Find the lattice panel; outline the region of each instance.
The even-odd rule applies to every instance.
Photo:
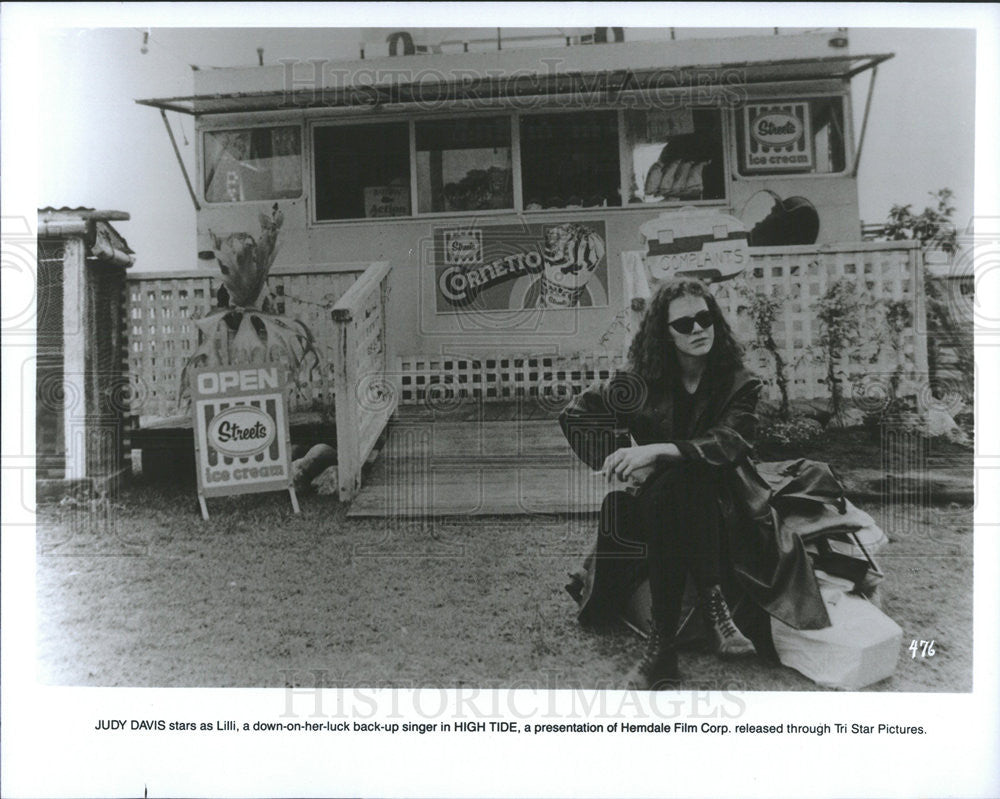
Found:
[[[222,281],[214,275],[168,277],[130,276],[127,293],[128,362],[132,392],[131,414],[140,416],[167,417],[181,412],[177,401],[181,370],[198,345],[198,330],[194,322],[218,306],[217,293]],[[319,358],[319,367],[307,375],[300,375],[303,383],[292,396],[292,410],[312,410],[332,406],[334,395],[332,357],[336,338],[330,313],[335,303],[357,279],[360,271],[307,274],[279,274],[269,276],[266,292],[270,295],[275,313],[302,321],[311,331]]]
[[[302,321],[311,331],[319,358],[319,368],[309,376],[300,375],[301,383],[291,401],[290,410],[332,410],[335,396],[333,361],[336,337],[331,311],[334,305],[359,277],[360,272],[338,272],[313,274],[273,275],[269,278],[269,287],[274,300],[276,312]]]
[[[883,312],[877,307],[864,312],[862,330],[867,342],[840,365],[850,384],[863,379],[887,381],[898,365],[904,366],[905,381],[923,380],[927,372],[926,350],[917,339],[917,329],[925,329],[922,320],[923,304],[917,300],[922,284],[918,259],[911,259],[911,249],[888,249],[884,248],[849,251],[819,252],[752,252],[752,268],[743,278],[714,286],[713,291],[739,339],[748,345],[755,339],[754,327],[746,311],[746,300],[737,290],[741,279],[750,288],[770,294],[776,288],[786,300],[774,324],[774,336],[786,365],[790,399],[827,398],[826,365],[819,356],[820,326],[814,306],[834,281],[845,278],[855,281],[860,292],[873,300],[899,300],[908,302],[914,323],[903,329],[899,351],[886,339],[879,347],[874,340],[886,331]],[[771,400],[780,399],[770,354],[748,348],[747,365],[765,379]],[[845,396],[849,396],[851,388],[845,385]]]
[[[566,399],[572,394],[578,394],[596,380],[607,379],[622,362],[619,356],[611,354],[541,355],[516,355],[504,353],[495,355],[467,357],[459,355],[435,356],[408,356],[397,359],[401,404],[412,404],[456,398],[482,398],[488,401],[503,401],[523,397]]]

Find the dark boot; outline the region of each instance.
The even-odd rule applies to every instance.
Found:
[[[702,599],[703,609],[713,651],[721,657],[736,657],[756,653],[754,645],[748,638],[741,633],[734,623],[720,587],[717,585],[712,587]]]
[[[673,636],[661,632],[654,627],[649,636],[644,654],[626,677],[626,689],[631,690],[668,690],[678,688],[681,677],[678,667],[678,659]]]
[[[579,573],[569,573],[570,582],[563,587],[571,596],[577,604],[581,603],[583,598],[582,596],[585,585],[584,577]]]

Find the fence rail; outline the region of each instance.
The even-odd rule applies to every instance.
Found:
[[[180,402],[180,374],[186,361],[198,348],[198,330],[196,322],[218,306],[217,292],[222,285],[221,276],[199,272],[158,273],[129,275],[127,290],[126,326],[128,338],[128,361],[131,389],[130,413],[144,425],[148,420],[166,418],[185,412]],[[354,263],[318,271],[299,272],[275,271],[269,276],[267,289],[274,302],[274,311],[300,320],[313,332],[320,361],[317,371],[292,397],[292,411],[320,411],[333,408],[335,392],[333,363],[335,334],[332,312],[337,302],[361,276],[370,264]]]
[[[338,471],[342,500],[350,500],[360,487],[360,470],[396,407],[396,393],[387,384],[385,310],[391,266],[386,262],[326,265],[297,272],[276,270],[269,276],[267,290],[272,312],[303,322],[311,333],[319,362],[305,379],[299,380],[290,398],[290,412],[320,411],[323,417],[336,423]],[[221,277],[199,272],[135,274],[128,281],[126,303],[129,375],[131,390],[130,412],[140,428],[155,422],[162,425],[187,412],[181,400],[181,372],[199,346],[198,321],[217,308]],[[217,350],[224,361],[232,355],[233,334],[230,330],[227,341],[219,341]]]
[[[354,498],[361,486],[361,469],[396,408],[399,395],[387,378],[386,309],[390,264],[386,262],[373,263],[343,295],[333,308],[332,317],[336,328],[335,383],[338,387],[336,409],[339,498],[345,502]]]

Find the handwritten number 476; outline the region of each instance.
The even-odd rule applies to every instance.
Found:
[[[911,659],[915,659],[918,655],[922,658],[934,656],[935,652],[934,645],[934,640],[919,640],[913,639],[907,650],[911,653]]]

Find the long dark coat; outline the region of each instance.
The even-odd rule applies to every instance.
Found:
[[[756,408],[763,381],[744,370],[710,379],[706,391],[698,391],[686,430],[674,430],[674,403],[671,391],[649,392],[641,378],[627,371],[616,372],[609,380],[595,383],[571,401],[560,415],[560,424],[574,452],[593,469],[599,469],[610,452],[632,444],[674,442],[685,459],[717,468],[720,474],[718,499],[723,528],[723,547],[726,571],[734,576],[748,597],[772,616],[797,629],[820,629],[831,625],[809,558],[799,537],[784,527],[770,502],[771,488],[755,469],[751,458],[757,423]],[[581,620],[589,612],[598,617],[603,609],[594,605],[624,602],[628,597],[601,595],[594,585],[622,585],[621,580],[602,579],[601,570],[634,569],[621,559],[592,557],[587,560],[581,607]],[[603,511],[627,511],[628,499],[621,491],[611,493]],[[651,487],[657,481],[651,476],[638,491]],[[613,514],[627,523],[627,512]]]

